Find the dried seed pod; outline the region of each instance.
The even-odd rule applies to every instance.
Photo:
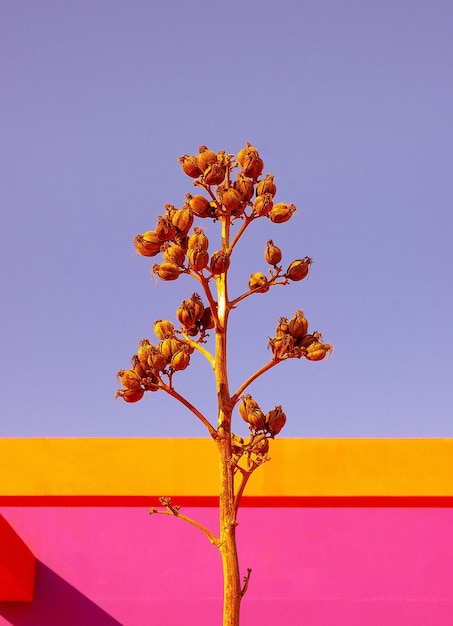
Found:
[[[308,333],[301,337],[296,340],[295,345],[298,348],[308,348],[312,344],[316,342],[321,342],[323,336],[317,330],[312,334],[308,334]]]
[[[264,430],[266,425],[265,422],[265,417],[263,413],[259,407],[251,410],[247,413],[247,421],[251,429],[255,431],[259,431]]]
[[[260,273],[255,273],[250,276],[248,285],[250,290],[261,292],[265,292],[269,290],[268,279],[264,274]]]
[[[238,411],[241,417],[244,421],[248,422],[248,413],[253,410],[259,409],[258,403],[252,398],[250,394],[243,394],[241,401],[238,406]]]
[[[236,180],[233,185],[236,190],[240,193],[243,201],[245,202],[249,202],[253,196],[254,192],[254,184],[252,180],[246,176],[243,172],[239,172]]]
[[[148,365],[151,370],[156,372],[160,372],[164,370],[167,364],[166,358],[158,348],[151,346],[148,352],[148,356],[147,361]]]
[[[294,348],[294,339],[288,334],[283,334],[279,336],[271,339],[270,338],[269,344],[272,350],[275,359],[282,359],[292,353]]]
[[[291,217],[296,211],[296,205],[292,204],[279,203],[274,205],[269,213],[269,219],[274,223],[282,223],[288,221]]]
[[[182,236],[186,235],[192,226],[194,219],[190,206],[186,205],[180,209],[175,211],[172,216],[172,223],[177,231],[177,235]]]
[[[265,415],[266,428],[270,433],[273,437],[279,433],[285,425],[286,421],[286,416],[283,411],[281,406],[277,406]]]
[[[226,171],[225,167],[224,167],[218,163],[214,163],[210,166],[204,171],[203,178],[203,182],[208,185],[217,185],[221,184],[224,180]]]
[[[168,281],[176,280],[179,277],[180,271],[179,267],[174,263],[170,262],[164,262],[161,264],[154,264],[152,268],[152,273],[158,275],[161,280]]]
[[[305,278],[308,274],[310,266],[313,262],[311,258],[305,256],[304,259],[299,259],[292,262],[288,268],[286,274],[287,278],[293,281],[299,281]]]
[[[217,154],[211,150],[210,150],[205,146],[203,145],[199,147],[199,153],[197,159],[197,163],[201,171],[204,172],[208,167],[214,163],[217,163]]]
[[[153,346],[148,339],[143,339],[139,342],[139,346],[137,352],[137,356],[141,365],[146,371],[148,368],[148,356],[150,351]]]
[[[199,322],[200,327],[204,330],[212,329],[215,326],[212,311],[210,307],[205,307],[204,310],[203,314]]]
[[[272,175],[266,174],[265,178],[257,183],[256,192],[257,196],[269,193],[273,198],[275,195],[277,190],[276,186],[274,182],[274,176]]]
[[[289,332],[294,339],[298,339],[302,337],[307,333],[308,329],[308,322],[306,319],[302,310],[297,310],[295,314],[289,322]]]
[[[163,245],[161,250],[165,261],[176,264],[177,266],[182,267],[185,261],[185,253],[182,247],[176,244],[171,245],[167,242],[163,244]]]
[[[198,165],[197,157],[192,155],[185,154],[178,159],[179,163],[180,163],[185,174],[193,178],[198,178],[202,173]]]
[[[269,215],[273,207],[273,198],[270,193],[266,193],[262,195],[258,195],[255,200],[253,205],[253,209],[256,215],[260,217],[267,216]]]
[[[139,360],[138,355],[134,355],[132,358],[132,368],[137,375],[138,375],[140,379],[146,377],[146,367],[143,367]]]
[[[139,388],[137,389],[130,389],[118,390],[116,394],[116,398],[121,397],[125,401],[129,403],[137,402],[143,397],[144,393],[144,388]]]
[[[199,227],[194,227],[193,234],[189,237],[188,244],[188,250],[193,249],[197,247],[207,250],[209,245],[208,239],[204,233],[203,229]]]
[[[282,253],[281,249],[274,245],[273,240],[268,240],[266,244],[265,254],[264,254],[266,262],[271,265],[275,267],[281,261],[282,257]]]
[[[198,245],[194,248],[189,248],[187,255],[190,269],[191,269],[197,272],[200,272],[208,266],[209,260],[209,252],[200,245]]]
[[[314,361],[319,361],[330,355],[334,348],[329,344],[325,344],[315,341],[306,348],[306,352],[305,356],[307,360]]]
[[[188,246],[189,237],[186,235],[178,235],[173,239],[174,243],[182,248],[185,254],[187,252]]]
[[[259,157],[249,155],[245,160],[243,168],[244,174],[249,177],[253,179],[258,178],[261,174],[263,170],[264,166],[264,161]]]
[[[161,340],[174,335],[174,327],[171,321],[159,319],[155,322],[154,327],[154,332],[159,339]]]
[[[209,200],[205,197],[201,195],[197,195],[193,196],[190,194],[186,194],[186,199],[194,215],[201,218],[206,218],[212,216],[212,207]]]
[[[141,384],[141,380],[137,373],[133,369],[123,370],[122,369],[117,372],[117,377],[121,382],[124,387],[130,389],[136,389],[140,388]]]
[[[237,161],[243,170],[247,159],[253,156],[253,157],[257,158],[259,155],[258,150],[252,146],[253,145],[246,141],[246,146],[238,152],[237,157]]]
[[[195,315],[194,307],[189,304],[188,301],[183,301],[176,311],[176,316],[179,321],[186,329],[194,327],[197,321]]]
[[[172,222],[167,217],[163,216],[159,216],[157,222],[155,231],[157,235],[161,242],[168,241],[172,240],[176,233],[176,229]]]
[[[279,323],[276,329],[276,336],[279,337],[286,334],[289,334],[289,323],[287,318],[283,317],[281,317],[279,321]]]
[[[199,321],[204,313],[204,305],[202,300],[199,294],[195,293],[191,297],[187,302],[193,309],[194,313],[195,321]]]
[[[171,359],[170,366],[173,369],[179,371],[183,370],[187,368],[190,362],[190,355],[189,351],[187,347],[183,345],[181,349],[174,353]]]
[[[230,264],[230,255],[222,250],[220,250],[213,253],[211,257],[210,264],[210,270],[213,275],[218,275],[226,271]]]
[[[158,348],[163,355],[166,359],[167,363],[170,363],[172,356],[179,350],[180,350],[182,345],[180,341],[173,337],[170,337],[165,339],[159,343]]]
[[[233,187],[226,187],[220,184],[217,188],[217,193],[220,203],[224,206],[226,210],[231,212],[235,211],[241,207],[243,203],[243,199],[241,195],[238,190]]]
[[[151,257],[156,256],[160,251],[160,247],[162,243],[159,239],[157,243],[151,242],[145,239],[143,235],[139,234],[134,237],[134,246],[137,252],[138,253],[144,256]]]
[[[148,372],[148,375],[143,379],[142,380],[143,388],[147,391],[155,391],[159,390],[159,382],[157,376],[152,372]]]

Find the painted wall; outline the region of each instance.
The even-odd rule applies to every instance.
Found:
[[[240,511],[238,538],[243,573],[250,566],[253,570],[249,588],[244,600],[241,624],[271,626],[278,624],[321,626],[398,626],[451,626],[453,619],[453,516],[450,497],[453,489],[451,446],[433,444],[438,475],[422,479],[417,493],[414,476],[427,470],[414,461],[406,481],[398,460],[398,479],[392,483],[392,447],[390,443],[371,487],[361,495],[385,494],[386,499],[378,498],[375,506],[364,505],[356,493],[370,463],[368,453],[362,469],[357,463],[348,484],[342,482],[344,498],[355,492],[357,506],[329,506],[329,493],[348,468],[342,463],[336,477],[311,469],[311,484],[305,475],[293,507],[281,507],[247,506]],[[50,476],[44,481],[45,467],[29,480],[27,493],[25,476],[13,478],[1,473],[0,512],[37,557],[35,601],[24,603],[0,602],[0,625],[35,626],[143,626],[147,624],[197,626],[221,624],[221,567],[218,552],[198,530],[175,518],[148,515],[149,506],[156,506],[155,495],[145,497],[133,479],[134,472],[131,464],[127,479],[124,474],[119,502],[135,502],[136,506],[82,506],[85,478],[69,485],[61,474],[56,478],[63,496],[54,493]],[[183,511],[216,531],[218,513],[213,507],[188,507]],[[56,471],[59,464],[74,468],[69,456],[62,453],[59,460],[49,459],[46,465]],[[299,506],[304,496],[321,494],[320,507]],[[110,472],[99,470],[94,481],[98,486],[120,470],[110,465]],[[11,507],[11,493],[6,484],[24,485]],[[55,506],[60,498],[70,494],[77,506]],[[408,441],[403,457],[415,459],[419,441],[412,449]],[[408,493],[424,504],[402,506]],[[87,462],[86,448],[80,441],[81,469]],[[212,477],[196,486],[194,493],[204,492]],[[121,440],[110,444],[111,455],[121,450]],[[294,481],[282,478],[281,496]],[[322,468],[322,444],[313,460]],[[429,468],[429,440],[422,458]],[[50,492],[56,497],[50,506],[42,506]],[[349,457],[338,448],[336,461]],[[326,444],[325,455],[331,458],[332,447]],[[257,482],[254,493],[258,499],[260,488]],[[388,506],[394,496],[396,506]],[[431,492],[422,486],[429,482]],[[35,467],[40,456],[35,454]]]

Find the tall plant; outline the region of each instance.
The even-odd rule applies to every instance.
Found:
[[[236,245],[252,223],[259,219],[267,219],[274,224],[286,223],[296,212],[295,204],[275,203],[276,187],[273,175],[262,176],[264,164],[256,148],[248,143],[237,155],[211,151],[205,146],[200,147],[197,155],[183,155],[179,160],[183,170],[200,193],[186,195],[182,209],[167,203],[164,215],[159,216],[154,230],[135,236],[134,243],[137,252],[146,257],[163,256],[163,262],[153,264],[152,272],[163,281],[173,281],[185,274],[195,279],[206,301],[197,293],[182,301],[176,311],[179,329],[171,321],[159,319],[154,326],[157,345],[146,339],[140,341],[130,369],[118,371],[118,378],[122,386],[116,394],[127,402],[137,402],[148,392],[163,391],[179,401],[202,422],[217,447],[219,460],[219,529],[217,534],[185,515],[167,498],[161,498],[162,509],[151,509],[152,513],[177,516],[203,531],[220,552],[223,568],[224,590],[223,626],[239,626],[241,601],[247,590],[251,569],[241,578],[236,541],[237,514],[242,495],[252,474],[268,459],[269,442],[284,428],[286,416],[280,404],[265,413],[248,391],[252,383],[266,372],[283,361],[292,358],[320,361],[330,354],[333,346],[323,342],[320,332],[308,333],[308,323],[301,309],[290,318],[281,317],[269,345],[272,357],[251,375],[232,393],[230,389],[227,350],[229,316],[242,300],[268,291],[273,287],[303,280],[308,274],[312,260],[306,257],[292,261],[284,272],[282,264],[282,251],[270,240],[265,244],[264,259],[270,267],[268,274],[258,272],[251,275],[244,293],[229,296],[228,273]],[[214,372],[217,401],[217,419],[212,421],[175,389],[174,381],[178,372],[187,368],[195,351],[207,359]],[[212,220],[220,228],[220,247],[211,253],[207,236],[195,220]],[[250,436],[243,438],[232,433],[232,421],[234,408],[248,425]],[[212,350],[208,349],[208,336],[213,335]]]

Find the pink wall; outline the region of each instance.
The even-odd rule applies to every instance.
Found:
[[[297,626],[389,626],[450,626],[453,622],[453,509],[388,508],[286,509],[242,509],[238,528],[242,568],[253,567],[249,590],[243,602],[242,625],[274,626],[281,623]],[[0,511],[39,558],[35,602],[26,604],[0,603],[0,625],[27,626],[116,626],[142,626],[155,623],[167,626],[199,626],[221,624],[221,581],[220,560],[216,550],[199,531],[178,520],[162,516],[150,517],[144,508],[4,508]],[[186,513],[215,529],[217,512],[212,509],[186,509]]]

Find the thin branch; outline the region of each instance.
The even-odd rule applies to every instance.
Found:
[[[248,481],[253,472],[258,466],[257,464],[253,463],[250,469],[246,470],[237,466],[241,473],[241,482],[238,490],[235,496],[234,503],[234,514],[235,520],[237,515],[240,501]]]
[[[241,237],[246,229],[253,220],[257,218],[256,217],[253,213],[249,216],[246,216],[236,234],[228,250],[230,254]]]
[[[191,518],[180,513],[178,506],[172,506],[170,500],[166,498],[161,498],[166,507],[166,510],[159,510],[155,508],[151,508],[149,512],[151,514],[155,514],[168,515],[176,517],[188,523],[202,531],[205,535],[206,534],[211,544],[219,548],[220,543],[219,538],[214,535],[211,531],[201,524]]]
[[[182,396],[172,387],[168,385],[164,385],[163,390],[171,396],[176,399],[189,409],[204,425],[213,439],[216,439],[218,434],[216,429],[212,425],[199,410],[190,403],[186,398]]]
[[[242,294],[238,297],[232,301],[230,303],[231,308],[234,308],[239,302],[253,294],[260,293],[266,293],[269,289],[271,287],[275,285],[287,285],[289,280],[285,279],[279,282],[275,279],[280,276],[278,274],[272,278],[261,288],[250,290]]]
[[[239,398],[245,390],[253,381],[279,363],[283,359],[276,359],[274,358],[264,365],[248,378],[246,380],[237,390],[231,399],[232,403],[236,404]]]
[[[247,575],[243,577],[244,584],[241,591],[241,597],[243,597],[247,591],[249,583],[250,577],[252,570],[251,568],[247,568]]]

